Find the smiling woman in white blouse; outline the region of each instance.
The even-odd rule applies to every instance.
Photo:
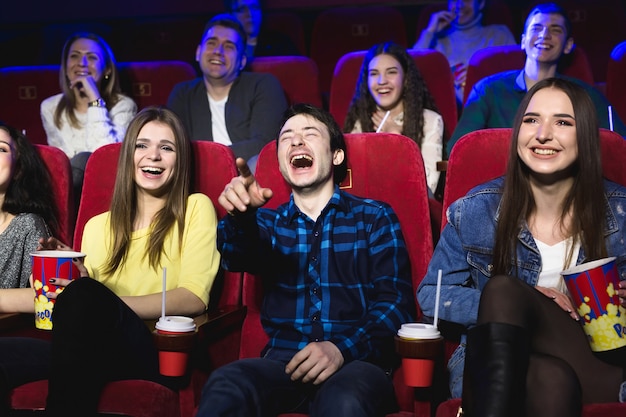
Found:
[[[122,141],[128,124],[137,111],[137,107],[133,100],[121,93],[114,55],[105,40],[93,33],[78,32],[70,36],[63,47],[61,65],[59,77],[61,93],[45,99],[41,105],[41,117],[47,136],[48,144],[62,149],[72,161],[76,198],[80,196],[85,165],[91,152],[103,145]]]

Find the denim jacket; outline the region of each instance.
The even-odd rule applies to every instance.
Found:
[[[480,294],[490,277],[493,268],[492,259],[495,235],[504,178],[500,177],[470,190],[466,196],[451,204],[447,211],[447,223],[442,233],[425,276],[417,291],[417,300],[425,316],[434,317],[435,298],[438,270],[442,269],[442,281],[439,314],[440,319],[470,327],[476,324]],[[617,257],[616,262],[621,279],[626,279],[626,242],[624,238],[626,227],[626,188],[605,179],[606,223],[605,236],[608,255]],[[525,225],[518,235],[517,256],[517,270],[519,278],[533,286],[537,283],[542,266],[540,252],[528,228]],[[461,396],[462,380],[465,351],[465,336],[448,362],[450,374],[450,390],[453,398]],[[577,265],[586,261],[584,252],[581,247],[577,260]]]

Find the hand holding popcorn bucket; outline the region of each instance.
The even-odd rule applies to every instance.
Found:
[[[619,276],[615,262],[615,256],[586,263],[567,269],[561,273],[583,324],[583,328],[589,339],[591,349],[595,352],[603,352],[626,346],[626,309],[621,306],[617,292],[619,288]]]
[[[30,254],[32,259],[33,287],[35,291],[35,328],[46,330],[51,330],[53,325],[51,317],[54,304],[56,300],[48,297],[50,293],[61,293],[64,287],[52,284],[49,280],[52,278],[60,278],[72,280],[80,277],[80,273],[76,265],[72,262],[73,258],[81,258],[86,255],[79,252],[60,250],[42,250]]]

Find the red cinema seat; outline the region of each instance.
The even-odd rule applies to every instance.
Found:
[[[374,6],[372,7],[358,7],[330,8],[321,12],[314,21],[311,38],[310,51],[310,57],[317,63],[320,73],[320,88],[323,94],[327,94],[330,88],[333,71],[338,60],[345,54],[352,51],[367,50],[376,43],[391,41],[407,47],[406,31],[403,16],[397,9],[387,6]]]
[[[20,130],[24,130],[31,143],[47,144],[47,139],[41,119],[40,110],[41,101],[60,92],[59,79],[59,65],[43,65],[41,66],[25,66],[0,68],[0,118],[6,123]]]
[[[37,144],[34,146],[43,160],[50,175],[55,201],[58,213],[58,228],[56,237],[71,246],[72,244],[73,234],[76,217],[76,213],[74,205],[72,172],[69,159],[65,153],[58,148],[45,145]]]
[[[271,57],[258,57],[254,59],[250,67],[251,71],[270,73],[276,77],[280,82],[282,86],[289,104],[300,103],[306,103],[314,105],[318,107],[322,107],[322,100],[318,80],[319,77],[316,63],[310,58],[302,56],[273,56]]]
[[[187,62],[177,61],[148,61],[144,62],[125,62],[117,64],[120,75],[120,83],[122,91],[133,99],[137,105],[138,110],[151,105],[165,105],[170,93],[175,85],[181,82],[196,78],[197,74],[193,66]]]

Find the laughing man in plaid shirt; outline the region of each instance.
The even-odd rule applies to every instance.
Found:
[[[356,197],[339,190],[338,184],[346,174],[345,141],[339,127],[330,114],[313,106],[299,104],[288,110],[277,140],[277,153],[281,173],[292,188],[291,200],[275,210],[261,208],[273,193],[257,183],[243,160],[236,161],[241,174],[228,184],[219,199],[220,204],[232,214],[220,222],[218,236],[223,266],[230,270],[255,272],[263,276],[267,283],[261,315],[264,329],[271,338],[260,358],[238,360],[214,371],[204,388],[198,416],[269,416],[287,412],[308,412],[312,416],[381,416],[393,409],[394,393],[389,370],[394,366],[393,336],[401,324],[411,320],[414,309],[409,260],[397,217],[390,206],[384,203]]]

